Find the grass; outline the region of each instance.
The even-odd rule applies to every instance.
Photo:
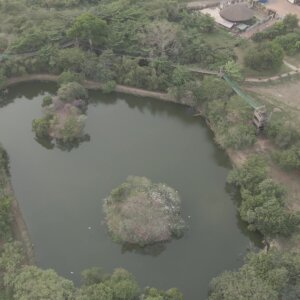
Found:
[[[240,39],[234,36],[224,29],[217,27],[214,33],[208,33],[202,34],[202,36],[205,40],[205,42],[213,48],[217,48],[219,47],[226,48],[224,47],[232,48],[236,46],[240,41]]]

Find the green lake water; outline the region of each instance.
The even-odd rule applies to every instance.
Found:
[[[259,245],[258,237],[247,232],[237,216],[236,204],[226,184],[226,177],[231,167],[227,156],[214,144],[212,135],[202,120],[194,117],[188,108],[155,100],[121,95],[104,95],[99,92],[90,92],[91,103],[88,109],[85,131],[91,138],[69,152],[58,148],[47,149],[35,141],[31,128],[32,119],[42,116],[41,103],[44,94],[57,92],[55,84],[27,83],[11,87],[0,112],[0,141],[9,154],[11,162],[12,183],[30,233],[34,246],[37,264],[41,267],[55,269],[58,273],[71,279],[78,283],[81,271],[87,267],[98,266],[109,272],[118,267],[122,267],[133,273],[141,286],[152,286],[164,289],[177,287],[184,293],[185,299],[192,300],[206,299],[210,280],[224,270],[238,268],[242,263],[242,259],[251,245]],[[122,183],[128,175],[145,176],[156,182],[163,182],[178,190],[182,200],[183,216],[190,228],[183,238],[166,244],[143,250],[125,249],[111,241],[103,224],[102,199],[108,195],[112,189]]]

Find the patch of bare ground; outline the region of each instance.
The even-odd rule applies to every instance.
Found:
[[[262,99],[272,104],[285,110],[293,109],[297,109],[300,118],[300,78],[295,79],[282,82],[266,86],[257,86],[247,87],[247,90],[252,91],[258,94],[262,97]]]

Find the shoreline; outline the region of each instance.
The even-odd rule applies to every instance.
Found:
[[[12,203],[12,214],[13,218],[12,223],[12,230],[15,238],[22,242],[25,252],[27,260],[29,264],[35,264],[35,257],[33,245],[30,236],[29,232],[21,211],[18,200],[16,199],[12,185],[10,176],[6,174],[8,181],[7,187],[13,200]],[[153,98],[163,101],[182,105],[183,104],[178,102],[167,93],[156,92],[122,85],[116,85],[114,92],[122,93],[137,96]],[[6,83],[4,84],[3,89],[7,88],[20,83],[33,81],[58,82],[59,75],[45,74],[31,74],[7,79]],[[236,167],[241,165],[245,157],[237,151],[229,149],[222,149],[228,156],[233,166]],[[87,90],[102,90],[103,86],[100,82],[85,80],[81,83]],[[209,129],[214,133],[213,129],[201,111],[198,108],[195,117],[203,117]],[[185,104],[189,106],[191,105]]]
[[[148,90],[121,85],[116,85],[114,92],[127,94],[137,96],[153,98],[167,102],[183,105],[182,103],[180,103],[173,97],[166,93],[150,91]],[[19,83],[34,81],[44,81],[58,82],[59,76],[50,74],[30,74],[22,76],[9,78],[5,83],[3,88],[9,87]],[[233,150],[229,149],[223,149],[227,154],[233,166],[241,166],[241,160],[238,156],[240,151]],[[82,84],[86,89],[91,90],[103,90],[103,85],[99,82],[88,80],[83,80]],[[214,133],[213,129],[210,125],[208,121],[203,115],[203,114],[199,108],[196,108],[197,114],[196,112],[195,117],[199,116],[204,118],[209,129]],[[185,105],[191,107],[189,104],[183,104]]]

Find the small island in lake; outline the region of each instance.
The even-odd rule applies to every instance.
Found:
[[[67,143],[80,141],[84,136],[83,131],[85,124],[86,116],[85,112],[87,108],[87,93],[84,87],[74,81],[61,86],[59,89],[56,97],[45,96],[42,104],[44,116],[45,117],[33,120],[32,124],[32,128],[35,133],[37,138],[40,139],[47,138],[62,143]]]
[[[135,177],[129,176],[125,182],[118,187],[112,190],[111,194],[104,201],[104,210],[106,217],[106,222],[109,233],[114,241],[126,244],[138,245],[142,247],[156,243],[169,241],[173,238],[180,238],[184,233],[186,226],[181,214],[181,201],[177,191],[170,187],[161,183],[157,184],[153,183],[148,179],[144,177]]]

